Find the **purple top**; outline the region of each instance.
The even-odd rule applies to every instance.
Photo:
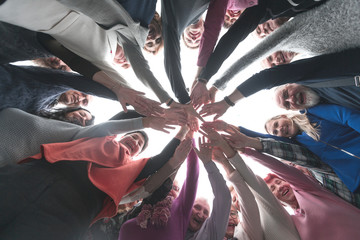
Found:
[[[147,229],[143,229],[136,224],[136,219],[132,219],[124,223],[120,229],[119,240],[139,239],[147,239],[166,240],[170,239],[175,240],[184,240],[188,226],[193,204],[194,203],[197,190],[199,171],[199,166],[197,157],[195,151],[191,150],[188,156],[187,163],[187,176],[179,195],[173,202],[171,209],[171,216],[168,221],[167,226],[163,228],[159,228],[149,225],[148,225]]]
[[[225,14],[227,9],[232,10],[241,10],[258,4],[258,0],[212,0],[208,8],[208,9],[204,25],[204,32],[200,44],[198,60],[197,65],[201,67],[205,66],[214,48],[216,43],[224,21]]]
[[[298,231],[301,238],[305,240],[310,239],[325,239],[329,240],[346,239],[358,239],[360,235],[359,221],[360,219],[360,209],[357,208],[343,200],[319,185],[315,180],[309,178],[300,171],[292,167],[282,163],[274,158],[250,149],[246,149],[245,153],[256,161],[271,169],[274,173],[278,175],[289,183],[293,189],[296,198],[299,204],[299,208],[292,217],[292,219]]]

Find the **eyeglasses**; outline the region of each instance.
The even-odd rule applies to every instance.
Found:
[[[234,219],[238,218],[238,212],[233,210],[231,211],[230,212],[230,217]]]

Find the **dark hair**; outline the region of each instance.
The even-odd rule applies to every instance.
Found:
[[[138,131],[134,131],[126,133],[124,136],[136,133],[140,133],[143,136],[144,140],[144,144],[140,152],[140,153],[144,151],[147,147],[148,146],[149,138],[147,134],[146,133],[146,132],[140,130]]]
[[[76,119],[71,119],[67,118],[66,114],[80,110],[82,110],[86,111],[90,113],[92,117],[91,120],[86,120],[85,123],[86,126],[89,126],[94,124],[95,116],[91,114],[92,113],[88,110],[80,107],[70,107],[66,108],[63,108],[51,110],[44,109],[39,111],[37,115],[43,117],[71,123],[82,126],[80,122]]]

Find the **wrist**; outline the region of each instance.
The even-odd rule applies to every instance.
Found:
[[[232,107],[235,106],[235,103],[231,101],[229,97],[227,96],[224,97],[224,101],[225,101],[227,105]]]
[[[208,81],[204,78],[201,78],[197,77],[196,79],[198,83],[202,83],[202,84],[206,85]]]
[[[262,144],[260,140],[261,139],[255,138],[253,138],[249,137],[248,144],[247,144],[248,146],[257,150],[262,150],[263,148]]]
[[[142,119],[142,123],[144,128],[150,128],[151,117],[143,117]]]

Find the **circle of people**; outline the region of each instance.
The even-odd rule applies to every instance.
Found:
[[[360,1],[346,0],[189,0],[118,0],[93,1],[89,0],[1,0],[0,5],[0,91],[0,118],[2,142],[0,146],[0,239],[104,239],[135,240],[146,239],[199,240],[262,239],[285,240],[358,239],[360,214],[360,65]],[[266,134],[257,133],[244,127],[231,125],[220,118],[238,102],[261,90],[274,88],[274,102],[282,108],[299,112],[275,116],[265,123]],[[85,107],[93,101],[92,95],[119,101],[124,110],[107,121],[94,125],[95,116]],[[149,139],[144,129],[149,128],[168,133],[177,126],[181,126],[174,137],[159,154],[148,158],[134,159],[147,147]],[[189,94],[181,72],[180,49],[181,40],[187,48],[198,51],[197,70]],[[250,33],[263,39],[237,60],[209,88],[208,83],[235,49]],[[229,95],[219,100],[216,96],[218,91],[226,88],[228,82],[251,64],[261,59],[265,69],[245,80]],[[171,97],[151,71],[143,54],[164,54],[164,68],[175,97]],[[199,173],[199,158],[204,166],[214,195],[212,209],[206,198],[196,198]],[[156,94],[157,100],[150,99],[144,93],[132,88],[119,71],[118,67],[126,69],[131,67],[138,79]],[[272,170],[264,179],[254,174],[243,160],[244,155]],[[186,158],[187,170],[184,183],[181,187],[174,177]],[[17,66],[9,63],[31,59],[36,66]],[[300,53],[310,57],[291,62]],[[203,117],[214,116],[213,122],[205,122]],[[202,135],[195,144],[194,131]],[[161,15],[155,11],[157,4],[161,4]],[[295,210],[291,216],[284,206]],[[222,28],[228,29],[218,40]],[[225,176],[220,173],[219,167],[223,168]],[[117,140],[118,133],[124,135]],[[232,184],[229,188],[225,179]]]

